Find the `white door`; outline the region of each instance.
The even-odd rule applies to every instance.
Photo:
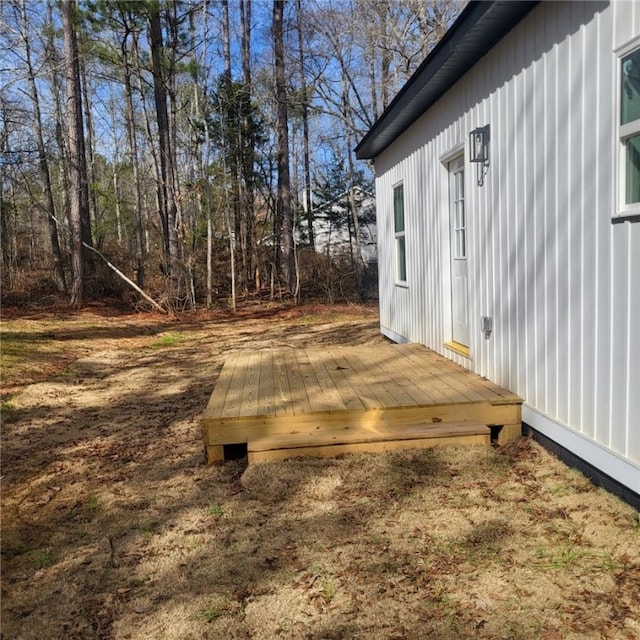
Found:
[[[450,162],[448,166],[449,174],[449,203],[451,258],[451,296],[452,318],[452,340],[461,345],[468,347],[470,334],[468,300],[467,222],[465,208],[464,177],[464,157],[462,156]]]

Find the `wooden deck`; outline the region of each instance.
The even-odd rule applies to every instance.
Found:
[[[358,451],[381,451],[399,448],[424,447],[454,443],[489,443],[492,432],[500,443],[518,437],[521,427],[521,398],[478,376],[420,345],[412,344],[377,344],[348,347],[329,347],[301,349],[243,350],[228,355],[202,419],[206,455],[209,462],[224,460],[225,445],[246,444],[250,463],[303,455],[325,456]]]

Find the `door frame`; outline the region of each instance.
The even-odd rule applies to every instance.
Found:
[[[468,234],[470,227],[469,222],[467,165],[465,143],[461,142],[439,156],[441,171],[439,202],[440,200],[440,221],[441,235],[440,239],[442,268],[442,336],[444,348],[467,358],[471,359],[471,330],[469,337],[469,345],[464,345],[453,341],[452,270],[450,204],[450,178],[449,163],[462,158],[464,163],[465,177],[465,211],[467,235],[467,263],[468,273],[472,272],[470,245]],[[469,320],[471,320],[471,304],[472,296],[469,287],[467,293],[467,301],[469,312]]]

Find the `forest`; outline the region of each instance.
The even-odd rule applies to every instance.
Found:
[[[119,299],[137,308],[173,312],[206,306],[232,308],[245,299],[361,301],[376,293],[376,262],[363,258],[360,229],[362,222],[361,194],[374,193],[372,168],[355,160],[354,147],[449,26],[462,7],[462,0],[193,0],[1,0],[0,5],[0,234],[3,303],[19,304],[34,301],[62,300],[77,310],[95,299]],[[331,224],[349,240],[334,251],[315,242],[316,212],[325,207]]]

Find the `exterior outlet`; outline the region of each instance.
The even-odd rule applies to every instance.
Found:
[[[492,317],[486,316],[481,316],[481,329],[484,334],[485,339],[489,339],[491,335],[493,328],[493,321]]]

